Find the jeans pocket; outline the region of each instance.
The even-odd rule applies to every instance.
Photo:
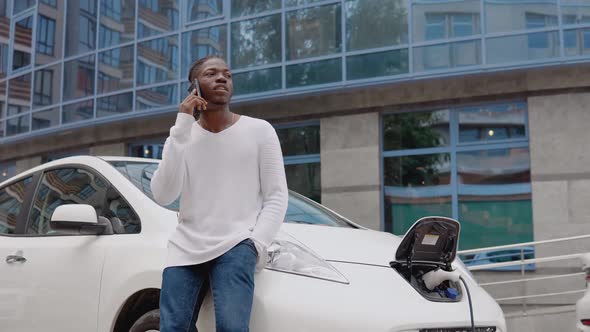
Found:
[[[253,240],[251,238],[247,238],[249,239],[244,240],[244,243],[249,247],[250,247],[257,257],[258,257],[259,254],[257,250]]]

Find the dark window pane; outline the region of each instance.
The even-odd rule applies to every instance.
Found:
[[[136,109],[140,111],[154,109],[163,107],[168,106],[176,107],[178,103],[177,90],[177,83],[172,85],[168,85],[151,88],[137,91],[136,102]]]
[[[402,49],[400,50],[396,50],[352,56],[347,56],[347,79],[351,80],[375,77],[395,75],[406,74],[408,73],[408,49]]]
[[[113,226],[114,234],[133,234],[140,233],[141,227],[140,219],[126,200],[110,185],[106,195],[106,207],[103,209],[102,216],[110,220]]]
[[[137,85],[144,85],[174,80],[178,79],[179,68],[178,63],[178,48],[178,39],[176,36],[155,39],[137,44],[138,54],[138,64],[136,76]]]
[[[564,30],[564,42],[565,52],[566,56],[579,56],[590,55],[590,29]]]
[[[323,1],[321,0],[285,0],[285,5],[288,7],[299,6],[316,2]]]
[[[449,110],[440,110],[442,111],[404,113],[387,115],[383,117],[383,147],[385,151],[392,150],[414,149],[446,146],[450,143]]]
[[[28,112],[30,110],[31,90],[31,74],[29,73],[9,80],[8,103],[8,107],[7,112],[8,116],[13,115],[24,112]]]
[[[15,29],[13,57],[13,64],[12,68],[15,70],[31,65],[32,36],[33,17],[29,16],[16,22],[15,25]]]
[[[450,158],[450,154],[432,154],[413,156],[384,158],[385,230],[400,235],[404,234],[416,220],[422,217],[434,215],[452,217]]]
[[[63,59],[64,23],[65,0],[53,0],[53,3],[40,1],[38,8],[39,15],[37,21],[36,34],[37,32],[37,46],[35,58],[35,64],[40,65],[51,63]]]
[[[526,112],[525,105],[520,103],[515,104],[506,104],[487,106],[479,108],[467,108],[459,110],[459,142],[463,143],[467,142],[526,138]]]
[[[179,27],[179,19],[178,0],[139,0],[138,38],[142,38],[157,35],[177,30]]]
[[[260,65],[276,63],[281,61],[281,14],[275,15],[232,23],[231,28],[231,39],[232,47],[231,62],[234,69]]]
[[[22,116],[6,120],[6,136],[10,136],[24,133],[28,132],[30,128],[29,124],[30,120],[30,113]]]
[[[590,23],[590,7],[585,0],[561,0],[560,3],[561,4],[562,22],[565,25],[586,24]]]
[[[131,150],[130,156],[133,157],[149,158],[156,159],[162,159],[162,155],[164,143],[161,144],[134,144],[130,145],[130,152]]]
[[[342,80],[342,67],[341,69],[342,62],[340,57],[335,59],[331,59],[287,66],[286,71],[287,88],[337,82]]]
[[[93,95],[95,90],[94,87],[95,63],[95,56],[92,55],[65,62],[64,67],[64,82],[63,101],[67,101]]]
[[[304,126],[285,128],[280,128],[276,129],[277,134],[281,145],[283,156],[292,156],[314,154],[320,154],[320,125],[307,125],[309,126]]]
[[[182,65],[183,66],[181,78],[183,80],[187,79],[190,66],[199,59],[208,55],[218,55],[227,60],[227,25],[219,25],[221,26],[216,26],[189,32],[183,34]]]
[[[526,35],[520,35],[504,37],[491,38],[487,40],[487,62],[493,64],[528,61],[535,60],[555,58],[560,56],[558,32],[543,32]]]
[[[131,88],[133,87],[134,59],[134,46],[128,46],[121,48],[113,49],[99,53],[98,74],[98,92],[99,94],[121,90]]]
[[[53,127],[59,125],[59,116],[60,118],[59,108],[52,108],[50,109],[32,113],[32,130],[38,130]]]
[[[3,81],[1,82],[0,83],[0,119],[6,117],[6,113],[7,89],[7,81]],[[0,130],[1,128],[3,126],[0,126]]]
[[[14,234],[15,232],[17,220],[23,206],[27,187],[32,182],[32,178],[31,177],[0,189],[0,234]],[[7,172],[4,168],[0,178],[2,181],[4,176],[8,176]]]
[[[341,6],[338,4],[293,11],[287,13],[286,29],[286,44],[287,60],[301,59],[329,54],[338,53],[341,51]]]
[[[62,232],[51,229],[50,224],[51,217],[56,208],[61,205],[70,204],[87,204],[94,207],[98,216],[102,216],[104,212],[105,192],[108,185],[97,174],[93,174],[86,170],[71,168],[66,168],[49,171],[44,174],[33,202],[34,202],[30,215],[26,232],[28,234],[48,235],[59,234]]]
[[[33,108],[56,104],[59,102],[59,92],[61,88],[61,64],[57,64],[40,70],[35,71],[33,95]]]
[[[408,0],[349,0],[345,2],[346,8],[346,32],[347,50],[356,50],[383,47],[393,45],[404,44],[408,42]]]
[[[486,29],[487,33],[515,31],[533,28],[528,26],[528,19],[533,15],[542,17],[543,27],[557,26],[557,15],[558,9],[556,0],[549,0],[541,2],[532,2],[525,0],[518,0],[507,2],[500,2],[492,0],[485,0],[486,22]]]
[[[66,124],[67,123],[71,123],[88,120],[93,118],[94,109],[93,111],[94,104],[92,99],[87,101],[85,101],[64,106],[63,105],[62,123]]]
[[[114,95],[106,97],[98,98],[97,103],[97,117],[102,117],[121,114],[131,112],[133,108],[133,95],[130,91],[129,93]]]
[[[465,37],[473,35],[477,35],[481,33],[480,24],[480,0],[460,0],[458,1],[427,1],[414,3],[413,8],[413,41],[418,42],[454,38]]]
[[[13,14],[15,15],[21,12],[33,7],[35,5],[36,1],[37,0],[14,0],[13,5]]]
[[[434,45],[430,46],[418,47],[414,49],[414,70],[418,72],[423,71],[448,69],[476,65],[481,64],[481,40],[475,40],[473,41],[468,41]]]
[[[317,202],[321,203],[321,178],[320,163],[308,163],[304,164],[299,164],[285,165],[285,172],[289,189],[299,193]]]
[[[4,126],[5,122],[6,121],[2,120],[0,122],[0,138],[5,136]]]
[[[65,56],[71,56],[87,52],[96,49],[97,15],[97,5],[96,0],[82,0],[80,1],[68,1],[67,13],[66,46]]]
[[[459,219],[462,223],[460,244],[462,248],[477,248],[532,241],[532,218],[530,172],[530,160],[528,148],[486,150],[457,153],[459,208]]]
[[[100,48],[112,46],[131,41],[135,39],[135,0],[101,0],[101,15],[99,29],[99,46]]]
[[[0,79],[7,77],[8,71],[8,61],[9,45],[4,43],[0,43]]]
[[[219,16],[223,14],[223,0],[187,0],[187,21],[194,21],[206,19],[212,17]]]
[[[235,0],[231,2],[231,16],[234,17],[250,15],[272,10],[277,10],[281,8],[281,0]]]
[[[238,95],[254,93],[263,92],[281,89],[282,82],[281,79],[281,67],[273,68],[253,71],[240,73],[233,75],[234,90],[234,94]]]

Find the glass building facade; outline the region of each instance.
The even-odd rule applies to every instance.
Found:
[[[187,68],[194,60],[209,54],[218,54],[226,59],[234,73],[236,102],[312,91],[336,89],[340,87],[514,68],[590,60],[590,4],[583,0],[454,0],[450,1],[410,0],[75,0],[0,0],[0,143],[57,130],[173,110],[184,95]]]

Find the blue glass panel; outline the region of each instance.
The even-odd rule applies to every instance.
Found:
[[[526,111],[525,104],[521,103],[490,105],[479,107],[463,108],[458,111],[459,127],[459,142],[464,143],[478,141],[489,141],[511,139],[521,139],[526,138]]]
[[[8,92],[7,115],[9,116],[30,111],[31,91],[31,73],[29,73],[9,80],[8,88]]]
[[[97,98],[97,117],[102,117],[122,114],[133,111],[133,92],[123,94],[113,95],[107,97]]]
[[[179,28],[179,13],[178,0],[139,0],[138,3],[139,7],[138,10],[139,14],[138,21],[138,30],[137,34],[139,38],[142,38],[159,35],[165,33],[174,31]]]
[[[93,95],[95,92],[94,75],[95,77],[95,56],[91,55],[68,61],[64,65],[64,80],[63,101],[67,101]]]
[[[481,56],[481,40],[467,41],[418,47],[414,49],[414,69],[416,72],[446,69],[478,65],[482,63]]]
[[[55,107],[50,109],[32,113],[32,129],[33,131],[47,128],[54,127],[59,125],[59,121],[60,115],[59,108]]]
[[[480,16],[480,0],[444,0],[442,1],[418,1],[413,3],[413,41],[417,42],[442,39],[463,37],[480,34]]]
[[[80,1],[68,1],[67,11],[66,36],[66,49],[65,56],[72,56],[90,51],[96,49],[97,27],[97,5],[96,0],[82,0]]]
[[[292,11],[287,13],[286,32],[286,53],[287,60],[301,59],[340,52],[342,43],[341,28],[341,6],[337,4]]]
[[[6,136],[11,136],[28,132],[30,128],[29,124],[30,122],[30,113],[22,116],[17,117],[6,120]]]
[[[347,65],[347,79],[351,80],[375,77],[407,74],[409,69],[408,49],[396,50],[352,56],[346,57]]]
[[[236,22],[231,24],[231,41],[232,49],[231,60],[232,68],[236,69],[259,65],[276,63],[281,61],[281,15],[277,14],[260,18]]]
[[[242,0],[238,1],[231,1],[231,16],[234,17],[250,15],[261,13],[266,11],[277,10],[281,8],[281,0]]]
[[[187,0],[187,22],[203,20],[208,18],[213,17],[219,16],[223,14],[223,0]],[[231,1],[234,2],[241,2],[239,1]]]
[[[94,104],[93,100],[88,100],[80,102],[63,106],[62,115],[62,123],[72,123],[89,120],[93,118],[93,112]]]
[[[120,43],[128,42],[135,39],[135,0],[101,0],[101,15],[99,29],[99,46],[100,48],[118,45]]]
[[[564,38],[565,56],[577,56],[590,55],[590,28],[585,29],[567,30],[564,31]]]
[[[583,0],[561,0],[560,3],[561,4],[562,22],[565,25],[590,24],[590,2]]]
[[[557,0],[534,1],[524,0],[499,1],[495,0],[484,0],[486,11],[486,29],[488,33],[516,31],[535,28],[556,26],[558,24],[557,13],[558,15]]]
[[[62,75],[61,68],[61,64],[57,64],[35,71],[33,90],[33,108],[36,108],[55,104],[59,102],[61,85],[61,79]]]
[[[262,92],[281,89],[282,85],[281,75],[282,71],[280,66],[277,68],[272,68],[240,73],[233,75],[234,90],[234,94],[238,95]]]
[[[136,109],[139,111],[154,109],[169,106],[174,107],[178,107],[178,87],[177,83],[172,85],[168,85],[145,89],[137,91],[136,96]]]
[[[126,47],[113,49],[99,53],[98,74],[98,94],[105,93],[126,89],[133,87],[134,61],[134,46],[128,46]]]
[[[40,65],[51,63],[63,59],[63,47],[64,43],[63,36],[64,22],[66,18],[63,14],[65,10],[65,0],[53,0],[52,3],[45,1],[40,1],[37,11],[38,11],[36,32],[37,34],[35,64]]]
[[[179,50],[178,39],[176,36],[160,38],[138,43],[137,47],[138,53],[136,80],[138,86],[174,80],[178,79],[179,69],[178,63],[179,59],[178,48]]]
[[[342,62],[340,57],[335,59],[331,59],[318,61],[287,66],[286,71],[287,88],[313,85],[337,82],[342,80]]]
[[[559,37],[557,32],[543,32],[526,35],[520,35],[504,37],[491,38],[487,40],[487,59],[488,63],[493,64],[516,62],[521,62],[535,60],[555,58],[560,56],[559,46]]]

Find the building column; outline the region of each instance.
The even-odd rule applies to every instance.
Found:
[[[381,210],[382,200],[380,188],[380,177],[379,113],[367,113],[363,114],[330,117],[321,119],[320,129],[321,184],[322,204],[332,209],[355,222],[368,228],[377,230],[381,230]]]
[[[93,156],[127,156],[127,145],[124,143],[113,143],[115,144],[110,144],[94,146],[90,148],[89,154]]]
[[[16,160],[15,166],[16,170],[16,174],[18,174],[36,166],[40,165],[42,161],[41,156],[37,156],[33,157]]]
[[[534,237],[535,241],[586,234],[590,234],[590,162],[590,132],[589,128],[590,120],[590,93],[571,93],[560,95],[551,95],[532,97],[528,99],[530,138],[531,173]],[[573,253],[590,250],[590,241],[573,241],[569,243],[539,246],[537,250],[537,257],[548,255],[557,255],[561,252]]]

